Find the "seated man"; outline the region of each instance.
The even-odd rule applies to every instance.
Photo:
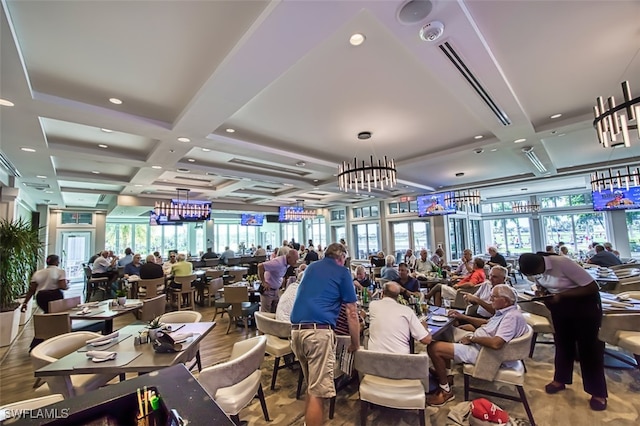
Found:
[[[597,245],[595,248],[596,254],[590,258],[586,263],[595,264],[601,267],[608,267],[622,264],[621,260],[617,256],[611,252],[606,250],[603,245]]]
[[[171,272],[175,278],[188,276],[193,274],[193,264],[186,261],[186,255],[182,253],[177,255],[177,262],[173,264],[171,268]],[[172,282],[169,286],[176,289],[181,289],[183,285]]]
[[[406,263],[410,270],[411,269],[415,269],[415,264],[417,259],[413,253],[412,249],[407,249],[404,256],[404,261],[402,262]]]
[[[463,252],[463,256],[460,261],[460,263],[453,273],[453,277],[451,278],[458,279],[467,276],[473,272],[473,252],[469,249],[465,249]]]
[[[366,272],[365,268],[361,264],[355,270],[356,275],[353,281],[354,285],[358,291],[364,288],[369,288],[373,284]]]
[[[436,373],[439,384],[438,392],[427,397],[427,404],[434,406],[441,406],[455,398],[447,379],[447,364],[452,360],[457,363],[475,363],[481,348],[486,347],[493,349],[500,349],[513,339],[524,335],[527,331],[527,323],[515,304],[517,296],[508,285],[501,284],[494,287],[492,291],[492,305],[496,312],[494,316],[484,325],[468,336],[461,339],[459,343],[441,342],[443,341],[434,342],[428,346],[427,350]]]
[[[393,266],[395,259],[392,255],[388,255],[385,259],[386,266],[381,269],[381,278],[391,281],[396,281],[399,279],[399,275],[397,269]]]
[[[426,278],[426,274],[430,272],[434,271],[438,268],[432,261],[427,258],[428,252],[424,247],[420,252],[420,257],[416,259],[415,266],[415,274],[417,278]]]
[[[401,290],[401,286],[394,282],[388,282],[384,284],[383,299],[371,302],[369,312],[370,320],[368,349],[381,352],[405,354],[410,354],[410,339],[415,338],[425,345],[431,343],[432,337],[424,325],[420,323],[415,313],[410,307],[397,303],[397,299]]]
[[[411,276],[410,275],[410,271],[408,265],[405,263],[400,263],[398,267],[399,278],[395,281],[402,286],[400,290],[404,297],[415,296],[420,296],[420,285],[417,279]]]
[[[444,284],[438,284],[432,288],[429,292],[425,294],[425,299],[429,300],[434,296],[434,301],[437,306],[441,306],[442,297],[453,301],[456,298],[457,290],[461,288],[469,288],[477,286],[484,282],[486,278],[484,271],[484,260],[480,258],[475,258],[473,262],[473,273],[465,277],[457,283],[452,286],[442,285]]]
[[[444,250],[441,248],[437,248],[434,254],[431,258],[431,262],[437,267],[442,268],[440,269],[447,268],[449,267],[446,265],[446,261],[444,257]]]
[[[381,252],[378,252],[376,256],[370,256],[370,262],[373,266],[378,267],[384,267],[385,265],[385,257],[384,252],[380,251]]]
[[[146,263],[140,266],[139,275],[141,279],[155,279],[164,277],[164,272],[161,265],[155,262],[156,258],[155,254],[151,254],[146,257]]]
[[[138,276],[140,275],[141,259],[141,255],[136,253],[133,257],[131,262],[127,264],[124,268],[124,272],[125,276],[137,275]]]
[[[487,262],[490,266],[494,266],[498,265],[506,268],[507,264],[506,260],[503,255],[501,255],[498,251],[496,247],[492,246],[488,248],[488,252],[490,256],[490,260]]]
[[[110,298],[115,297],[116,291],[118,290],[118,286],[116,280],[118,276],[117,266],[117,258],[109,258],[109,252],[105,249],[97,259],[93,262],[92,275],[93,278],[101,278],[105,277],[108,278],[108,292],[107,297]]]

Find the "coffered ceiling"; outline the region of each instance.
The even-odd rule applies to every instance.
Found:
[[[411,1],[282,1],[72,1],[2,0],[0,97],[16,104],[1,108],[0,151],[18,173],[14,180],[32,203],[64,207],[106,208],[110,211],[118,204],[151,206],[156,199],[171,198],[177,188],[190,188],[192,198],[209,199],[221,205],[241,204],[258,210],[303,199],[309,207],[354,203],[368,197],[338,191],[335,175],[337,163],[348,159],[390,156],[397,161],[399,185],[391,191],[371,193],[376,199],[459,188],[479,188],[484,198],[510,196],[519,191],[586,188],[588,171],[612,164],[638,163],[640,156],[640,142],[636,139],[630,148],[601,149],[592,126],[592,107],[597,96],[621,96],[620,81],[629,80],[636,96],[640,93],[640,1]],[[420,28],[435,20],[444,24],[443,36],[432,42],[420,39]],[[524,154],[522,147],[531,147],[549,172],[539,172]],[[12,170],[0,165],[3,184],[12,185]],[[348,43],[352,33],[362,33],[366,40],[358,47]],[[372,138],[363,142],[355,136],[362,131],[372,132]],[[476,89],[459,70],[467,70]],[[122,100],[119,106],[110,102],[110,97]]]

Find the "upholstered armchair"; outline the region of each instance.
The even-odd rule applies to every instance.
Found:
[[[290,341],[291,329],[291,324],[288,322],[275,320],[275,313],[257,312],[254,315],[257,329],[267,337],[266,353],[274,357],[274,366],[271,383],[271,390],[274,390],[278,371],[291,365],[287,363],[281,366],[279,364],[281,358],[293,354]]]

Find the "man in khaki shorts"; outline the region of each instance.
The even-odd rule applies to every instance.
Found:
[[[323,415],[324,399],[333,397],[336,393],[333,378],[336,338],[333,330],[340,311],[341,303],[346,305],[351,341],[349,351],[354,352],[359,346],[359,324],[356,306],[356,296],[350,272],[344,265],[348,250],[341,244],[333,243],[326,249],[324,259],[314,262],[308,266],[298,289],[297,296],[290,317],[292,325],[292,348],[299,361],[307,382],[307,390],[305,414],[306,426],[314,426],[323,424]]]

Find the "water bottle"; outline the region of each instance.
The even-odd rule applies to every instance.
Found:
[[[363,304],[368,304],[369,299],[368,294],[368,290],[365,288],[363,288],[362,293],[362,300]]]

